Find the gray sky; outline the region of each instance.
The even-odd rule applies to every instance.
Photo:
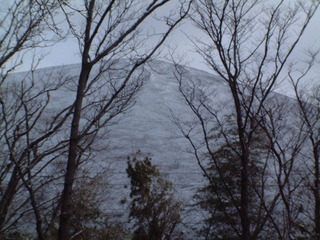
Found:
[[[194,52],[194,48],[186,35],[191,36],[198,36],[199,32],[190,23],[186,22],[181,27],[177,29],[166,44],[174,48],[177,48],[176,53],[185,57],[185,60],[193,67],[205,70],[210,71],[201,58]],[[46,49],[36,50],[36,55],[46,55],[45,59],[40,63],[40,67],[44,67],[76,63],[80,63],[79,49],[76,41],[72,38],[68,38],[68,39],[51,47]],[[305,50],[310,48],[315,49],[320,48],[320,9],[319,8],[315,16],[312,20],[298,46],[292,56],[292,59],[297,60],[303,60],[304,55],[303,54]],[[25,64],[18,69],[19,71],[28,70],[28,63],[30,63],[32,54],[30,53],[25,56]],[[11,0],[2,0],[2,9],[4,9]],[[319,66],[314,72],[316,75],[320,76]],[[152,25],[151,20],[149,25]]]

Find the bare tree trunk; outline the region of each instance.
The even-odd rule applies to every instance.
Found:
[[[319,155],[319,143],[316,143],[314,146],[313,150],[314,160],[314,170],[315,168],[314,177],[314,190],[313,188],[315,203],[314,215],[315,231],[315,236],[317,240],[320,240],[320,171],[319,160],[320,162]]]
[[[309,71],[314,67],[315,59],[318,54],[313,52],[309,52],[309,61],[306,61],[307,65],[303,71],[299,72],[300,76],[295,80],[289,72],[289,77],[294,88],[295,94],[297,101],[300,114],[301,124],[305,124],[306,128],[305,132],[307,135],[309,140],[307,144],[312,150],[311,159],[313,163],[313,167],[310,172],[312,179],[308,184],[310,187],[313,197],[314,204],[313,215],[313,232],[312,236],[318,240],[320,239],[320,127],[320,102],[319,98],[320,92],[320,85],[317,85],[313,88],[314,92],[310,94],[310,90],[306,92],[307,90],[300,86]]]
[[[16,79],[12,84],[10,80],[2,86],[7,90],[3,96],[4,101],[1,105],[1,128],[2,134],[0,137],[2,146],[6,149],[1,155],[2,159],[1,166],[5,166],[5,168],[0,168],[0,181],[7,180],[2,182],[3,193],[0,199],[0,231],[4,231],[13,227],[20,219],[26,215],[25,213],[33,211],[36,223],[36,228],[39,239],[44,239],[46,222],[43,221],[43,217],[48,212],[41,212],[40,205],[48,207],[48,201],[36,194],[40,192],[53,181],[56,177],[51,176],[44,178],[43,174],[45,168],[61,154],[60,151],[66,148],[66,140],[63,139],[57,140],[56,136],[60,134],[60,130],[70,115],[72,110],[72,106],[68,106],[57,112],[53,111],[52,119],[48,121],[46,113],[50,100],[50,92],[55,91],[64,85],[67,81],[68,77],[61,76],[48,80],[48,71],[45,75],[45,82],[42,78],[44,75],[34,75],[33,67],[28,74],[28,78]],[[32,208],[24,208],[30,203]],[[46,145],[46,141],[51,142],[50,146]],[[55,195],[52,199],[54,203]],[[19,201],[15,201],[18,197]]]
[[[204,40],[199,38],[193,41],[197,51],[211,68],[228,85],[232,101],[237,131],[237,138],[241,148],[235,151],[239,157],[239,164],[241,168],[241,178],[239,183],[240,193],[240,208],[238,212],[241,224],[241,230],[240,239],[248,240],[254,237],[258,238],[263,226],[250,221],[252,209],[250,198],[250,180],[253,173],[248,169],[253,157],[250,150],[253,143],[252,137],[258,132],[259,123],[264,116],[262,112],[267,103],[271,92],[279,80],[279,76],[283,72],[289,57],[293,51],[318,7],[319,2],[312,2],[293,6],[289,1],[282,0],[275,3],[271,1],[265,1],[269,9],[265,11],[261,1],[199,1],[194,2],[194,12],[190,17],[196,26],[208,37]],[[205,114],[214,115],[216,109],[207,102],[199,100],[186,91],[183,94],[192,110],[195,114],[203,133],[203,138],[206,143],[210,129],[203,129],[208,125],[212,124]],[[269,210],[274,208],[274,201],[270,201],[270,208],[265,206],[265,199],[261,199],[260,209],[267,209],[263,215],[263,219],[269,218],[272,222]],[[296,22],[300,13],[305,15],[300,25],[300,29],[296,31]],[[213,94],[207,95],[204,91],[204,96],[200,96],[199,99],[214,98]],[[291,173],[293,159],[289,164],[289,168],[285,174]],[[192,144],[196,142],[189,139],[191,130],[187,131],[187,138]],[[254,236],[251,236],[251,229],[255,229]],[[275,194],[274,199],[278,199],[279,194]],[[294,37],[288,34],[294,31]],[[235,229],[235,236],[240,230]],[[186,83],[187,88],[193,86]],[[211,145],[206,148],[210,151]],[[197,91],[193,88],[193,94]],[[198,151],[196,146],[194,151]],[[286,174],[285,178],[290,178]]]
[[[90,73],[92,66],[86,63],[83,63],[79,79],[76,100],[74,106],[74,112],[72,121],[70,137],[69,150],[66,173],[65,172],[64,188],[61,199],[62,204],[61,211],[59,227],[59,235],[58,239],[65,240],[63,239],[68,239],[68,229],[70,217],[69,213],[71,208],[72,202],[72,196],[73,184],[77,168],[77,157],[79,137],[79,126],[81,114],[83,98],[84,98],[84,92],[86,87],[86,83]]]
[[[250,154],[248,145],[250,144],[248,137],[245,136],[246,127],[243,118],[248,116],[249,112],[245,113],[241,105],[241,101],[239,97],[239,94],[237,90],[237,79],[231,80],[232,82],[228,83],[233,96],[233,100],[235,105],[236,119],[237,123],[238,135],[239,140],[241,149],[241,158],[240,162],[241,169],[240,192],[240,216],[242,229],[241,236],[241,240],[250,240],[250,232],[249,209],[249,171],[248,167]],[[252,134],[252,132],[247,135]]]
[[[165,17],[167,24],[167,29],[161,36],[153,48],[141,55],[137,52],[138,46],[135,33],[137,28],[156,10],[170,1],[168,0],[157,0],[146,5],[144,1],[101,1],[91,0],[84,3],[83,15],[81,14],[85,19],[85,31],[77,34],[71,23],[70,26],[75,37],[79,41],[82,57],[82,65],[79,77],[70,133],[67,167],[65,175],[64,187],[61,199],[61,211],[59,227],[59,240],[64,240],[68,239],[68,232],[70,224],[70,212],[72,201],[72,194],[75,177],[78,167],[77,161],[81,158],[78,149],[81,138],[89,132],[97,133],[99,129],[106,125],[110,119],[125,111],[126,106],[130,105],[130,101],[142,85],[141,76],[137,78],[135,83],[130,82],[135,72],[145,63],[150,59],[175,27],[186,15],[190,7],[192,0],[186,3],[187,9],[183,9],[184,5],[182,2],[178,18],[172,21]],[[110,82],[110,93],[106,93],[105,98],[99,102],[99,111],[93,116],[91,116],[86,125],[82,129],[79,124],[82,114],[85,92],[88,88],[92,90],[92,83],[88,83],[93,66],[107,58],[107,62],[117,61],[132,53],[137,53],[137,59],[126,71],[126,77],[119,77],[118,81],[115,83],[108,79],[102,79],[100,80]],[[103,65],[94,81],[95,83],[104,72],[111,71],[107,66]],[[69,24],[71,21],[66,10],[64,10]],[[136,11],[138,5],[146,10]],[[109,118],[103,119],[109,113]],[[72,13],[75,8],[71,7]],[[124,96],[120,95],[125,92]]]
[[[9,208],[17,190],[16,191],[19,182],[18,171],[17,167],[15,167],[13,171],[9,182],[7,185],[6,191],[4,193],[2,199],[1,197],[0,206],[0,230],[3,229],[8,211]]]
[[[249,186],[248,175],[248,155],[245,151],[245,153],[242,153],[241,166],[241,206],[240,204],[241,210],[240,208],[241,212],[240,218],[241,217],[242,232],[241,239],[246,240],[250,239],[250,225],[248,213],[249,211],[249,204],[248,197],[249,193],[248,188],[249,190],[248,184]]]

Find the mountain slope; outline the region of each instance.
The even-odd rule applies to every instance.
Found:
[[[193,224],[203,216],[194,208],[190,207],[194,202],[194,195],[198,189],[206,184],[206,180],[194,155],[194,150],[181,131],[179,123],[183,123],[192,130],[191,134],[197,139],[197,119],[186,102],[179,90],[179,76],[175,74],[175,65],[167,62],[155,60],[145,67],[145,73],[148,78],[134,99],[135,104],[127,110],[125,114],[117,116],[106,128],[102,129],[97,139],[91,147],[91,151],[85,166],[89,175],[102,174],[104,178],[105,197],[103,208],[113,216],[122,217],[128,213],[127,205],[119,202],[129,202],[129,180],[126,173],[127,163],[127,158],[137,156],[140,160],[145,156],[151,157],[153,162],[174,186],[176,198],[183,203],[184,210],[182,219],[185,224],[189,221]],[[52,91],[49,102],[44,111],[38,123],[34,136],[43,132],[56,113],[68,106],[74,101],[77,77],[80,67],[79,65],[69,65],[59,67],[40,69],[35,72],[35,77],[31,79],[30,74],[20,73],[12,75],[7,87],[1,90],[9,92],[5,98],[8,102],[11,96],[15,96],[15,89],[29,89],[21,85],[22,79],[27,86],[31,86],[35,92],[44,87],[52,87],[60,79],[66,79],[66,83],[57,91]],[[207,72],[191,68],[183,68],[185,78],[195,92],[189,94],[194,95],[196,101],[209,101],[219,116],[229,115],[234,111],[228,86],[216,76]],[[70,120],[67,120],[66,124],[57,134],[40,147],[44,149],[56,142],[68,140]],[[84,115],[90,117],[90,107],[91,101],[102,99],[108,90],[101,82],[102,88],[97,87],[97,91],[92,93],[86,103],[87,107]],[[270,96],[270,103],[285,102],[292,106],[292,101],[287,98],[273,92]],[[66,152],[59,157],[57,162],[58,168],[62,173],[65,168]],[[45,98],[41,103],[34,103],[44,107]],[[210,130],[213,121],[208,121]],[[199,136],[199,151],[202,143]],[[110,76],[106,76],[104,81],[108,81]],[[50,189],[46,190],[50,193]]]

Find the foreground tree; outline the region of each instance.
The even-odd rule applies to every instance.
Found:
[[[40,174],[33,172],[40,162],[48,156],[53,149],[60,149],[54,144],[46,150],[41,149],[51,138],[61,126],[54,120],[50,126],[46,126],[47,133],[41,132],[39,123],[43,120],[43,114],[50,100],[50,94],[62,86],[66,78],[59,79],[55,84],[50,82],[44,83],[35,83],[33,76],[36,63],[32,63],[30,74],[26,76],[22,75],[8,76],[12,71],[23,62],[25,53],[36,48],[48,46],[60,39],[61,35],[54,20],[59,6],[58,1],[34,1],[14,0],[3,3],[0,13],[0,106],[0,142],[1,148],[0,167],[0,187],[1,191],[0,204],[0,234],[3,239],[8,232],[18,230],[14,227],[30,212],[29,203],[39,189],[33,189],[34,179]],[[37,223],[42,224],[36,210],[38,207],[37,200],[33,199],[32,205]],[[37,227],[39,239],[43,239],[41,227]],[[8,78],[13,83],[6,83]]]
[[[268,165],[268,169],[272,169],[268,183],[271,187],[269,193],[273,189],[278,189],[274,193],[276,204],[275,208],[267,211],[272,224],[272,228],[280,239],[301,239],[310,238],[310,222],[305,216],[309,207],[306,201],[307,194],[305,190],[304,181],[306,177],[306,167],[305,169],[306,160],[303,153],[306,139],[305,126],[296,116],[297,108],[293,101],[291,101],[278,94],[278,100],[275,98],[270,98],[266,105],[269,108],[262,110],[263,116],[259,124],[263,128],[267,140],[270,157]]]
[[[194,40],[197,51],[222,81],[226,83],[228,87],[232,104],[226,105],[231,107],[235,117],[236,129],[236,137],[239,144],[239,149],[232,149],[239,158],[240,176],[239,186],[240,192],[240,204],[237,212],[241,222],[240,238],[244,240],[253,239],[258,239],[263,227],[256,225],[250,218],[250,180],[252,173],[249,167],[253,155],[251,150],[254,143],[254,137],[259,128],[263,114],[262,109],[268,109],[266,102],[269,98],[271,92],[281,80],[280,76],[284,69],[290,56],[300,39],[319,5],[319,2],[296,2],[282,0],[275,4],[271,1],[204,1],[200,0],[194,3],[194,12],[190,17],[196,27],[204,33],[207,39],[203,40],[198,39]],[[196,85],[194,79],[184,79],[184,69],[177,66],[177,76],[180,86],[180,90],[189,106],[195,115],[195,121],[187,129],[180,124],[182,130],[193,148],[201,168],[205,169],[201,164],[201,151],[208,153],[211,161],[216,161],[213,148],[214,142],[210,137],[210,132],[215,121],[221,121],[222,117],[217,114],[219,110],[214,100],[214,95],[210,88],[201,88]],[[268,210],[262,218],[267,217],[274,206],[275,195],[264,208]],[[226,132],[223,137],[228,141],[229,137]],[[203,144],[197,144],[201,136]],[[261,203],[265,204],[265,199],[261,199]],[[270,145],[267,140],[266,145]]]
[[[206,239],[239,239],[241,231],[241,221],[238,213],[240,206],[240,190],[239,186],[241,178],[239,155],[237,153],[240,148],[239,143],[236,136],[234,119],[232,115],[224,117],[223,126],[216,126],[212,131],[210,138],[215,139],[219,144],[212,148],[212,152],[213,156],[207,155],[210,160],[207,166],[204,165],[205,174],[209,179],[208,184],[200,189],[196,195],[197,203],[205,212],[207,216],[205,223],[199,233]],[[264,144],[265,142],[265,137],[261,129],[258,135],[254,135],[254,145],[251,146],[252,156],[250,159],[249,168],[252,173],[249,180],[249,185],[250,219],[255,222],[257,229],[266,224],[265,212],[264,207],[261,203],[259,195],[265,192],[264,182],[266,178],[267,172],[265,168],[266,164],[262,162],[262,159],[266,160],[268,151]],[[228,138],[222,136],[227,134]],[[273,237],[270,233],[269,237]]]
[[[307,218],[311,220],[311,222],[306,230],[308,230],[309,234],[312,239],[320,239],[320,97],[320,88],[318,84],[313,85],[311,90],[306,87],[307,84],[304,84],[304,80],[309,77],[309,72],[315,64],[318,54],[315,52],[310,52],[306,66],[298,71],[290,71],[288,75],[291,81],[295,94],[297,100],[298,112],[297,116],[303,128],[306,138],[304,155],[305,163],[307,167],[307,171],[305,175],[305,179],[304,183],[310,194],[305,200],[305,202],[311,202],[311,208],[308,209],[306,203],[304,206],[306,212]]]
[[[131,106],[131,100],[142,85],[146,79],[142,67],[155,53],[174,28],[186,15],[190,5],[190,1],[182,1],[178,7],[178,16],[172,12],[167,16],[163,18],[166,28],[165,32],[159,35],[155,43],[147,50],[140,44],[146,40],[137,34],[139,27],[149,19],[153,13],[169,2],[169,0],[153,1],[148,2],[127,0],[123,1],[101,1],[92,0],[83,2],[80,7],[63,4],[61,6],[73,35],[78,42],[81,55],[81,69],[79,73],[75,100],[74,100],[67,165],[61,202],[61,209],[59,231],[59,240],[65,240],[70,238],[69,227],[70,213],[72,202],[73,185],[84,148],[81,144],[91,144],[101,128],[105,126],[116,116]],[[84,28],[77,28],[73,22],[74,13],[84,20]],[[94,65],[97,71],[93,71]]]
[[[28,1],[18,0],[8,1],[8,9],[3,8],[0,14],[0,26],[1,30],[0,37],[0,73],[2,78],[0,84],[4,81],[3,77],[7,75],[7,71],[13,70],[16,66],[22,62],[22,58],[17,56],[20,53],[24,50],[33,49],[37,47],[44,47],[51,43],[53,39],[47,38],[45,36],[48,31],[48,25],[56,33],[60,33],[54,20],[54,17],[57,12],[57,9],[59,5],[57,1],[40,1],[32,0]],[[55,35],[50,33],[49,35],[53,36]],[[16,59],[12,58],[16,57]]]
[[[156,167],[151,163],[151,159],[147,158],[143,160],[138,160],[134,158],[134,159],[128,161],[127,173],[131,183],[131,191],[130,196],[132,199],[130,205],[130,213],[129,215],[130,219],[135,221],[135,226],[136,228],[133,235],[133,240],[161,240],[163,239],[168,240],[173,239],[174,230],[180,221],[180,204],[174,199],[172,191],[172,184],[166,180],[160,174]]]
[[[10,75],[9,79],[2,87],[3,92],[1,105],[0,138],[1,153],[0,182],[1,189],[0,204],[0,234],[5,234],[13,230],[18,230],[14,227],[28,222],[33,223],[38,235],[38,239],[44,239],[50,227],[50,221],[57,209],[57,195],[50,189],[54,181],[62,177],[62,173],[57,169],[53,163],[57,162],[65,153],[68,141],[63,135],[65,124],[68,118],[71,114],[71,105],[61,109],[50,109],[52,105],[56,103],[54,96],[57,91],[65,90],[66,85],[71,82],[69,77],[65,75],[60,75],[58,71],[50,71],[36,72],[34,69],[27,73],[19,73]]]
[[[71,213],[72,217],[70,223],[70,230],[73,234],[73,239],[78,240],[88,240],[92,239],[99,240],[103,240],[126,239],[129,234],[128,230],[126,230],[124,225],[115,221],[105,212],[101,209],[101,205],[105,205],[105,200],[107,184],[102,174],[97,175],[93,178],[79,178],[74,190]],[[52,239],[56,239],[56,235],[52,233]]]
[[[1,67],[21,50],[33,48],[43,41],[41,34],[45,29],[43,23],[56,32],[55,23],[49,24],[48,18],[54,20],[54,9],[59,5],[65,16],[71,32],[79,44],[82,62],[78,82],[74,82],[74,76],[63,76],[54,84],[46,80],[34,76],[34,72],[21,82],[21,89],[18,85],[15,92],[10,91],[0,99],[2,113],[1,124],[1,143],[6,152],[2,154],[1,184],[4,193],[0,203],[1,218],[0,224],[7,229],[7,225],[11,226],[32,209],[39,239],[44,239],[61,207],[59,237],[64,240],[79,233],[69,233],[69,221],[72,209],[72,188],[79,166],[89,158],[94,143],[104,136],[98,132],[116,117],[130,107],[135,94],[148,78],[142,67],[157,51],[173,29],[186,15],[191,1],[179,1],[177,15],[174,10],[162,18],[162,23],[165,30],[157,35],[149,46],[146,41],[150,36],[149,32],[143,35],[137,29],[158,10],[171,1],[153,1],[146,5],[144,1],[83,1],[83,5],[69,5],[68,1],[27,1],[14,1],[13,6],[1,21],[1,26],[4,30],[1,34]],[[51,101],[51,93],[60,89],[67,82],[67,90],[74,90],[75,101],[52,114],[47,111]],[[49,199],[43,198],[48,183],[59,183],[60,174],[65,174],[65,183],[61,201],[58,192],[48,194]],[[68,165],[65,173],[60,171],[46,177],[46,168],[51,170],[68,151]],[[16,212],[11,207],[14,200],[21,201],[20,209],[31,204],[30,209],[11,221],[13,214],[8,218],[8,211]],[[65,136],[67,129],[66,124],[71,124],[70,139]],[[85,29],[73,22],[79,22],[79,18],[84,19]],[[7,76],[7,72],[2,72],[1,85]],[[52,118],[49,122],[45,117],[47,113]],[[17,198],[19,191],[24,198]],[[49,207],[52,200],[53,208]],[[6,90],[12,87],[8,85]]]

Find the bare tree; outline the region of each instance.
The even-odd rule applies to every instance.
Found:
[[[64,126],[72,112],[72,104],[61,109],[51,109],[55,101],[53,97],[57,91],[61,91],[72,79],[65,75],[61,75],[56,71],[47,72],[49,71],[36,72],[33,68],[30,72],[13,74],[9,76],[10,80],[3,85],[3,100],[1,103],[0,138],[0,142],[2,150],[1,154],[0,181],[1,186],[0,209],[0,234],[4,233],[23,220],[33,222],[36,228],[39,239],[45,239],[45,234],[50,228],[50,222],[56,211],[59,194],[53,194],[54,191],[48,191],[50,185],[55,181],[63,176],[63,173],[55,172],[53,163],[60,159],[65,154],[68,144],[68,138],[63,136],[65,130]],[[35,217],[27,218],[32,212]]]
[[[298,118],[301,122],[300,124],[304,126],[304,131],[306,138],[304,157],[306,160],[307,171],[305,185],[312,195],[306,201],[311,201],[311,208],[307,209],[304,203],[305,210],[308,214],[308,217],[311,221],[310,225],[313,228],[309,229],[310,237],[314,239],[320,239],[320,130],[320,100],[319,102],[320,90],[319,85],[315,85],[309,90],[305,87],[306,85],[305,81],[309,76],[310,70],[315,66],[318,54],[318,52],[309,52],[308,56],[307,65],[302,69],[293,71],[289,68],[288,75],[292,84],[295,94],[299,111]]]
[[[56,33],[60,33],[54,21],[54,17],[59,4],[55,1],[40,1],[32,0],[28,1],[18,0],[13,0],[8,7],[8,9],[3,9],[0,13],[0,26],[1,30],[0,37],[0,59],[1,75],[5,66],[8,69],[16,67],[15,64],[15,60],[11,65],[7,63],[21,51],[41,46],[43,47],[49,44],[52,39],[46,39],[43,33],[47,32],[49,25]]]
[[[232,106],[237,132],[237,140],[239,144],[239,149],[232,149],[239,156],[240,178],[239,186],[240,190],[240,204],[238,210],[241,226],[239,234],[241,239],[257,239],[261,230],[263,229],[263,225],[259,226],[250,221],[250,180],[253,173],[249,169],[250,162],[254,156],[251,149],[261,121],[263,117],[263,110],[272,90],[274,89],[281,79],[280,75],[284,70],[290,56],[300,39],[318,7],[319,3],[311,1],[307,3],[299,1],[291,2],[282,0],[274,5],[271,1],[246,1],[242,0],[218,1],[200,1],[194,3],[194,12],[190,17],[196,27],[205,34],[206,40],[197,39],[193,41],[198,52],[212,69],[227,84],[232,101]],[[204,91],[197,91],[195,83],[184,81],[180,71],[177,77],[180,81],[180,90],[194,113],[197,121],[189,131],[184,130],[185,135],[191,143],[196,154],[199,150],[194,137],[192,140],[192,131],[198,122],[206,150],[210,153],[210,157],[214,158],[210,136],[210,131],[214,121],[218,121],[217,112],[214,105],[213,96],[208,89]],[[274,207],[273,200],[267,208]],[[269,209],[262,218],[267,217]],[[228,141],[226,134],[224,138]]]
[[[83,153],[81,145],[87,139],[92,139],[98,134],[100,129],[107,124],[116,116],[131,106],[132,99],[146,79],[142,66],[152,57],[177,24],[186,16],[190,5],[190,1],[181,1],[177,16],[173,11],[163,18],[166,27],[165,33],[160,34],[156,42],[147,50],[143,46],[145,40],[138,34],[138,30],[151,16],[155,12],[171,1],[167,0],[149,2],[128,0],[122,1],[99,1],[84,1],[82,6],[73,6],[61,3],[61,7],[64,12],[71,31],[78,42],[81,55],[81,69],[79,74],[70,130],[70,138],[67,165],[61,202],[61,209],[59,229],[59,239],[64,240],[70,237],[68,232],[70,219],[70,214],[73,185],[81,157]],[[84,22],[84,28],[77,28],[73,22],[72,14],[77,14]],[[102,86],[107,92],[101,92]],[[94,101],[92,96],[97,97]],[[93,71],[94,67],[98,70]],[[84,110],[88,110],[86,114]]]
[[[58,156],[63,144],[53,143],[51,147],[46,146],[54,137],[70,114],[66,114],[70,106],[58,113],[50,124],[44,124],[45,115],[49,113],[45,111],[50,103],[50,94],[63,86],[67,78],[62,77],[54,83],[42,79],[40,75],[36,81],[34,69],[37,64],[32,66],[29,74],[23,74],[9,75],[17,66],[23,63],[25,53],[36,48],[49,46],[61,39],[62,35],[55,22],[55,18],[59,5],[57,1],[32,1],[15,0],[7,2],[7,9],[3,7],[0,12],[0,102],[1,106],[0,115],[0,140],[2,149],[1,156],[1,169],[0,226],[1,236],[9,231],[29,213],[34,211],[39,239],[44,239],[41,235],[45,232],[42,228],[42,217],[38,209],[44,206],[44,201],[40,201],[35,197],[50,180],[46,181],[44,176],[39,177],[41,170],[45,169],[50,161],[48,156],[55,151]],[[12,83],[4,83],[9,77]],[[48,73],[45,77],[50,77]]]
[[[309,227],[310,222],[305,219],[305,210],[307,209],[305,189],[306,170],[303,166],[306,164],[303,152],[306,138],[305,129],[305,124],[302,124],[296,116],[297,109],[294,102],[279,95],[276,98],[270,99],[262,111],[263,117],[259,125],[264,129],[266,136],[271,157],[268,166],[273,168],[272,175],[268,181],[272,189],[277,189],[275,196],[277,203],[273,212],[268,212],[270,218],[273,226],[277,233],[279,239],[294,239],[310,237]]]
[[[4,86],[1,102],[2,117],[1,126],[1,143],[4,147],[1,177],[2,190],[1,209],[1,229],[4,231],[28,214],[33,212],[39,240],[45,239],[61,206],[59,237],[64,240],[68,234],[66,230],[70,211],[72,187],[79,165],[89,157],[94,143],[103,137],[99,130],[111,123],[115,117],[132,106],[135,94],[149,77],[142,67],[156,52],[172,30],[185,17],[190,5],[189,1],[179,1],[178,14],[174,14],[174,10],[162,18],[165,31],[159,34],[154,45],[144,45],[144,41],[151,35],[146,34],[145,39],[138,34],[137,28],[146,22],[155,11],[171,1],[152,1],[147,5],[142,1],[109,1],[108,3],[100,1],[85,1],[82,6],[71,6],[65,1],[44,2],[36,1],[16,1],[1,22],[5,34],[2,39],[2,53],[1,64],[5,65],[19,51],[39,46],[41,34],[45,29],[43,24],[57,32],[53,11],[58,4],[64,13],[71,32],[78,42],[82,59],[82,63],[77,84],[68,77],[60,76],[45,76],[56,80],[55,84],[35,76],[34,68],[21,82],[17,81],[12,85]],[[50,175],[53,168],[66,152],[69,147],[69,157],[64,190],[60,202],[59,190],[54,194],[48,194],[48,198],[43,198],[49,183],[58,183],[62,173]],[[50,112],[52,91],[60,90],[66,84],[75,91],[76,100],[72,103],[68,103],[54,114]],[[85,30],[73,24],[73,15],[84,19]],[[67,123],[71,124],[70,140],[65,134]],[[48,25],[46,13],[53,23]],[[7,76],[7,72],[2,76],[1,84]],[[45,116],[53,118],[47,121]],[[15,205],[16,201],[22,204]],[[55,206],[49,206],[51,202]]]

